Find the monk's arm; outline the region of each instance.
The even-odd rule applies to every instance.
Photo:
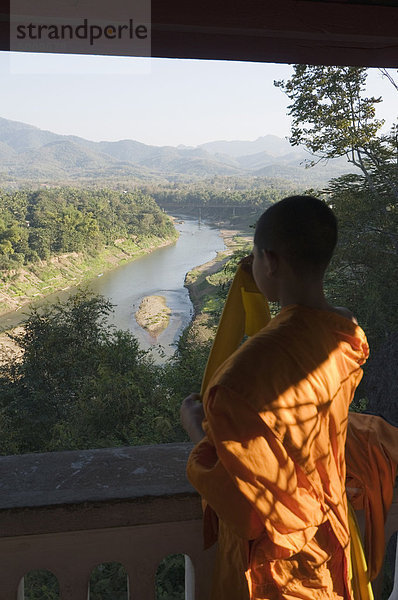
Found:
[[[221,519],[240,537],[248,540],[257,538],[264,530],[264,526],[250,503],[240,491],[218,457],[214,446],[206,435],[194,448],[188,460],[187,471],[188,478],[192,484]]]
[[[218,459],[214,445],[205,434],[201,424],[205,417],[202,403],[198,394],[191,394],[183,401],[180,412],[182,424],[192,441],[197,444],[191,454],[188,463],[187,469],[188,477],[194,486],[218,515],[241,537],[248,539],[255,539],[263,530],[263,526],[256,516],[250,504],[239,491],[229,474]]]
[[[181,408],[181,417],[183,425],[192,440],[197,443],[190,456],[187,467],[188,478],[194,486],[222,520],[239,536],[246,539],[253,539],[259,536],[263,531],[264,527],[252,505],[238,488],[234,479],[219,459],[209,423],[205,417],[202,403],[198,401],[198,395],[191,394],[184,401]]]

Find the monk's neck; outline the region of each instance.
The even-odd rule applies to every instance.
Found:
[[[298,281],[286,281],[281,284],[279,291],[280,304],[282,308],[289,305],[296,304],[322,310],[330,310],[331,306],[326,300],[323,289],[323,281],[308,281],[300,280]]]

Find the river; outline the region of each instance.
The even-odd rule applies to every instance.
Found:
[[[184,285],[185,274],[193,268],[214,258],[217,252],[226,248],[218,229],[210,225],[185,216],[175,216],[180,222],[175,223],[180,235],[175,244],[157,249],[151,253],[108,272],[83,284],[88,288],[110,299],[115,306],[114,312],[109,321],[118,328],[131,331],[138,339],[142,348],[147,349],[151,347],[161,346],[166,357],[172,355],[179,337],[192,318],[193,309],[188,292]],[[137,324],[134,316],[142,298],[149,295],[160,295],[165,297],[167,305],[171,310],[169,326],[155,340]],[[0,329],[14,327],[21,322],[25,309],[17,313],[9,313],[0,318]],[[53,294],[45,300],[55,302],[58,298],[65,299],[74,291],[72,287],[69,291]]]

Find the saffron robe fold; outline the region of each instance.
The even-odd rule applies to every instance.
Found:
[[[380,571],[383,563],[385,544],[385,534],[384,527],[392,501],[397,472],[398,458],[398,428],[380,416],[376,415],[356,413],[350,413],[349,417],[346,450],[347,475],[346,484],[348,497],[355,509],[365,511],[365,554],[367,560],[370,580],[374,580]]]
[[[218,326],[216,334],[202,380],[201,395],[205,392],[210,379],[217,367],[221,365],[239,346],[244,336],[252,336],[268,324],[271,318],[268,302],[258,289],[251,272],[252,257],[249,256],[242,260],[239,264],[230,288]]]
[[[269,324],[246,342],[224,362],[211,379],[203,399],[205,438],[194,448],[187,465],[187,476],[209,505],[205,525],[209,531],[213,509],[219,518],[219,541],[220,551],[212,598],[222,600],[299,598],[312,599],[349,598],[351,594],[348,572],[349,554],[349,537],[345,491],[345,468],[344,447],[346,438],[348,407],[362,375],[361,367],[368,355],[368,346],[363,331],[351,321],[335,313],[293,305],[284,308]]]

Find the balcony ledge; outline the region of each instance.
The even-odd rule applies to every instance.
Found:
[[[83,522],[85,529],[106,528],[201,519],[202,514],[199,496],[186,479],[185,466],[192,444],[175,443],[162,445],[127,447],[21,455],[0,457],[0,528],[3,537],[81,530]]]

